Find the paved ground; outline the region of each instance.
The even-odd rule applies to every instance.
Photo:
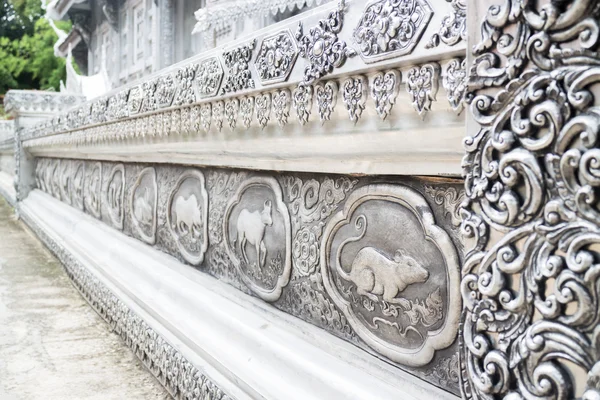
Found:
[[[107,324],[91,309],[71,284],[60,264],[21,222],[14,219],[12,210],[0,195],[0,399],[103,399],[169,399],[168,394],[117,336],[109,331]]]

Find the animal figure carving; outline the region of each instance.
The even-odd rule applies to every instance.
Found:
[[[107,195],[108,202],[111,208],[116,211],[120,214],[122,209],[121,204],[122,198],[121,200],[123,190],[122,185],[118,181],[116,174],[111,181],[108,188]]]
[[[186,199],[181,196],[176,199],[174,207],[175,209],[175,228],[183,235],[192,234],[192,241],[199,237],[201,234],[202,220],[202,211],[198,203],[196,195],[192,194]]]
[[[412,257],[406,254],[404,250],[398,249],[393,258],[389,258],[378,249],[368,246],[359,250],[353,261],[349,273],[342,267],[341,254],[345,245],[351,242],[356,242],[363,238],[366,232],[366,218],[363,214],[356,219],[355,227],[363,230],[358,237],[349,238],[342,242],[338,248],[336,258],[337,264],[336,268],[338,273],[343,279],[354,283],[358,294],[367,296],[374,301],[378,301],[377,295],[382,296],[383,300],[389,303],[401,304],[402,300],[395,297],[408,286],[415,283],[423,283],[429,278],[429,272]]]
[[[91,206],[95,209],[99,209],[99,201],[98,196],[100,185],[100,174],[98,171],[97,175],[95,172],[91,180],[89,187],[89,191],[90,199],[89,201]]]
[[[77,168],[73,181],[74,191],[75,198],[76,196],[77,201],[81,202],[83,197],[83,179],[84,181],[83,173],[83,169],[81,166],[78,170]]]
[[[144,187],[143,195],[137,197],[134,202],[133,209],[135,218],[140,222],[145,224],[149,224],[152,220],[152,208],[149,189],[146,187]]]
[[[271,226],[273,222],[271,214],[272,210],[272,202],[268,199],[264,204],[263,210],[251,212],[244,208],[240,213],[237,220],[237,241],[240,247],[240,251],[247,265],[249,263],[245,247],[248,242],[256,247],[257,262],[262,269],[266,259],[266,247],[263,241],[265,232],[267,226]]]

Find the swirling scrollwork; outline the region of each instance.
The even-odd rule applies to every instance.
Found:
[[[598,349],[600,282],[600,211],[598,199],[600,187],[600,150],[598,146],[600,110],[594,103],[600,76],[600,58],[598,53],[600,8],[596,2],[588,0],[554,1],[544,3],[510,0],[503,5],[491,7],[482,26],[482,41],[474,47],[475,57],[470,69],[468,101],[479,131],[465,139],[466,155],[463,163],[467,198],[461,211],[463,233],[475,236],[478,242],[463,264],[461,288],[464,307],[461,334],[461,384],[463,396],[468,399],[600,399],[598,380]],[[576,379],[582,371],[589,372],[586,388]]]

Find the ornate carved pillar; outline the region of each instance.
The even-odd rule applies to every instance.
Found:
[[[463,205],[463,232],[474,241],[462,270],[461,288],[464,305],[461,330],[461,383],[463,397],[467,399],[600,399],[598,343],[600,329],[598,304],[600,300],[600,151],[598,141],[600,110],[597,106],[600,76],[600,57],[598,51],[600,4],[592,0],[529,1],[525,0],[472,0],[469,5],[470,52],[469,91],[470,114],[465,142],[466,154],[463,164],[467,199]]]

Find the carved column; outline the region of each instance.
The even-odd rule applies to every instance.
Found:
[[[600,151],[598,144],[600,109],[596,106],[600,73],[598,46],[600,5],[594,0],[527,1],[523,0],[487,1],[472,0],[469,5],[470,52],[469,93],[470,113],[463,166],[467,196],[462,213],[464,234],[472,239],[472,246],[462,270],[461,288],[464,305],[461,329],[461,383],[463,397],[469,399],[600,399],[600,385],[598,356],[600,283]]]

